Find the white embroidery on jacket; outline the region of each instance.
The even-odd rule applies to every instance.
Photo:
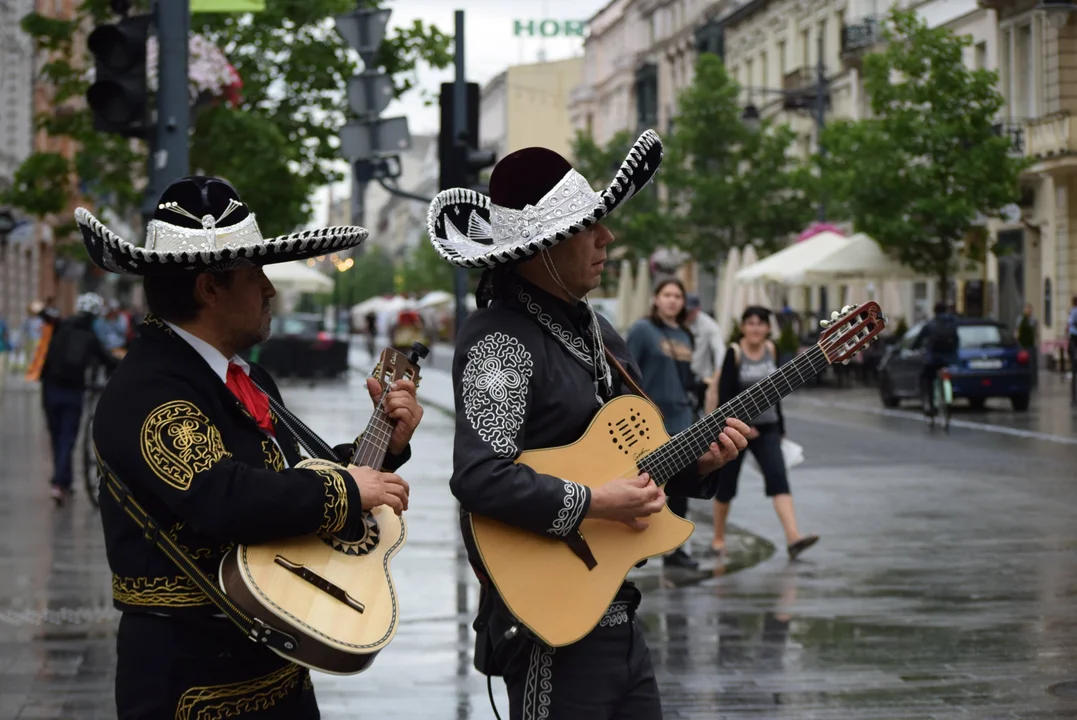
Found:
[[[554,649],[535,643],[532,647],[525,684],[523,704],[523,720],[548,720],[552,689],[552,666]]]
[[[613,602],[605,613],[599,623],[599,627],[614,627],[629,622],[629,615],[628,613],[629,603],[625,602]]]
[[[514,457],[517,453],[516,436],[524,424],[528,386],[534,367],[531,354],[517,338],[500,332],[495,332],[476,342],[469,351],[462,379],[462,396],[465,414],[475,432],[502,457]]]
[[[586,505],[587,492],[584,486],[570,481],[563,481],[565,486],[565,494],[563,498],[563,505],[552,525],[547,531],[550,534],[564,537],[575,528]]]

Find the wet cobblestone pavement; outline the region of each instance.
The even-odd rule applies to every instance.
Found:
[[[948,437],[906,419],[791,401],[787,411],[790,436],[805,446],[806,462],[791,475],[801,530],[820,532],[823,540],[795,563],[758,541],[760,565],[684,587],[655,567],[641,613],[661,681],[667,718],[846,718],[1077,718],[1077,703],[1048,693],[1051,684],[1077,679],[1077,528],[1074,486],[1077,446],[956,426]],[[0,530],[4,582],[0,584],[0,718],[114,718],[112,688],[115,622],[98,518],[83,494],[59,511],[47,500],[47,443],[37,392],[11,383],[0,407]],[[415,440],[419,450],[405,471],[413,489],[408,542],[392,566],[405,613],[397,638],[367,672],[355,677],[314,676],[324,718],[350,718],[492,718],[484,679],[471,668],[471,624],[477,589],[459,544],[455,502],[446,486],[451,458],[451,419],[431,410]],[[329,439],[338,440],[361,428],[370,410],[357,375],[345,383],[288,384],[283,388],[289,405]],[[731,519],[781,546],[779,526],[757,476],[746,470]],[[446,396],[446,378],[430,368],[420,393],[429,403]],[[495,678],[493,696],[507,719],[503,685]],[[705,544],[710,528],[700,525],[697,540]],[[693,510],[706,514],[709,504],[699,502]]]

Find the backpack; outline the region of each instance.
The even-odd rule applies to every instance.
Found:
[[[84,383],[86,370],[93,358],[94,346],[96,337],[92,329],[72,320],[60,325],[50,343],[45,361],[46,375],[50,378],[65,386],[79,387]]]
[[[957,352],[958,342],[958,333],[956,320],[952,315],[944,314],[936,317],[931,324],[931,330],[929,338],[931,352],[938,354],[952,354]]]

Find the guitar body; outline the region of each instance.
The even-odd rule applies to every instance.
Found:
[[[585,518],[580,529],[598,564],[592,570],[561,540],[518,529],[483,516],[470,516],[475,543],[490,577],[511,613],[541,640],[554,648],[579,641],[598,624],[631,569],[642,560],[671,552],[688,540],[695,526],[665,508],[645,519],[649,526],[640,532],[618,522]],[[523,452],[517,461],[539,471],[595,489],[616,478],[630,478],[639,475],[637,460],[669,440],[659,410],[645,398],[621,395],[604,406],[593,420],[582,438],[569,446]]]
[[[394,638],[399,619],[398,598],[389,565],[406,540],[406,523],[384,504],[366,513],[365,535],[350,541],[325,534],[307,536],[261,545],[238,545],[222,559],[220,577],[223,590],[242,609],[265,623],[297,637],[300,642],[295,652],[285,656],[301,665],[332,674],[355,674],[369,667],[376,654]],[[345,592],[357,605],[343,601],[278,562],[278,558],[303,568]],[[298,468],[341,467],[324,460],[314,459],[301,462]]]

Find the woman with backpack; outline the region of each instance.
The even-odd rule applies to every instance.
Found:
[[[750,306],[742,314],[740,330],[742,337],[728,347],[722,366],[708,390],[706,412],[711,412],[777,369],[777,351],[774,343],[768,339],[771,331],[770,312],[766,307]],[[801,535],[797,527],[781,443],[786,434],[780,402],[765,410],[751,421],[747,449],[756,459],[764,476],[765,494],[771,498],[785,534],[788,554],[792,560],[818,541],[818,535]],[[739,473],[746,453],[741,454],[721,468],[714,507],[714,535],[711,548],[720,561],[728,558],[725,537],[726,523],[737,488]]]
[[[626,339],[627,345],[642,374],[642,388],[662,412],[666,432],[671,436],[684,430],[694,423],[696,415],[690,396],[695,390],[696,380],[691,369],[695,340],[686,323],[685,287],[677,278],[666,278],[659,281],[655,287],[650,315],[637,321],[629,330]],[[692,569],[699,565],[681,547],[664,557],[664,564]],[[668,506],[679,517],[687,517],[688,502],[686,496],[669,497]]]

